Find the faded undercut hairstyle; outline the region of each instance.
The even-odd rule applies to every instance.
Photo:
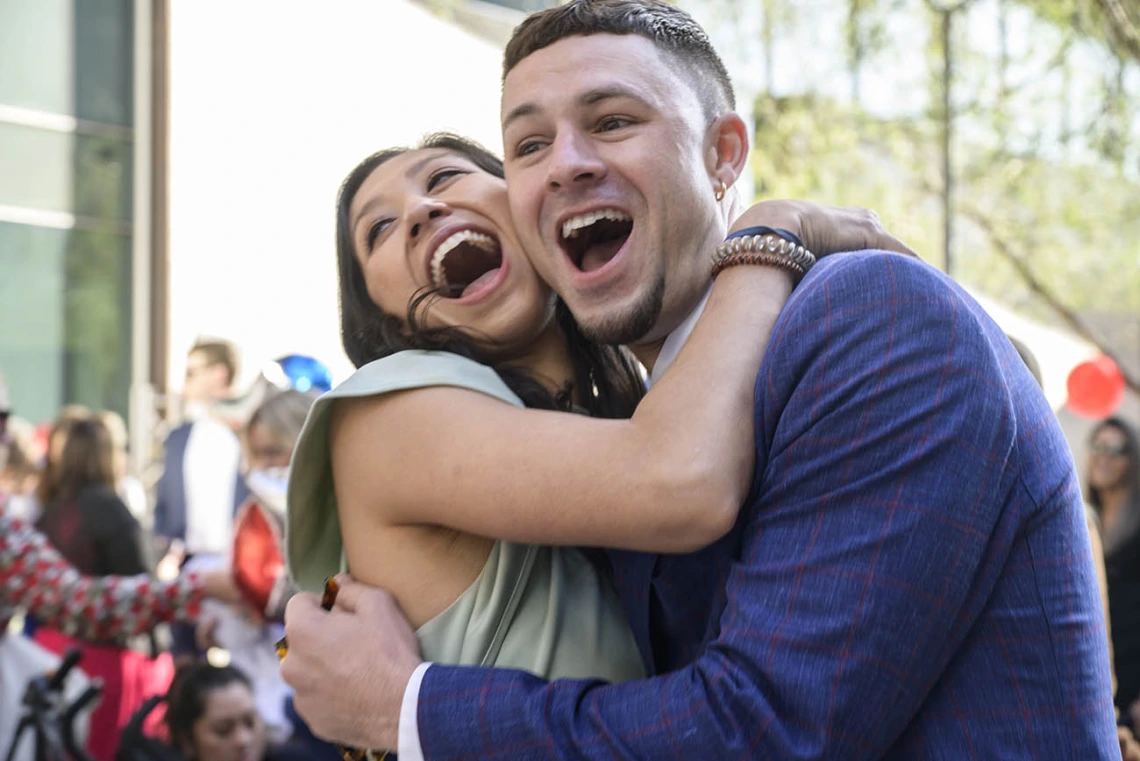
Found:
[[[708,122],[735,108],[735,94],[727,70],[702,27],[686,12],[661,0],[574,0],[567,4],[530,15],[514,31],[504,53],[503,78],[526,57],[567,37],[601,34],[644,36],[679,63],[701,101]]]
[[[568,410],[575,389],[580,389],[579,400],[592,417],[629,418],[644,392],[644,384],[635,363],[625,350],[588,341],[561,299],[557,303],[555,317],[568,343],[574,368],[572,386],[553,394],[525,370],[491,363],[470,330],[458,327],[427,327],[422,311],[439,295],[436,289],[423,289],[413,296],[404,315],[386,314],[371,298],[355,251],[350,211],[354,198],[362,185],[378,166],[410,150],[443,149],[468,158],[480,169],[497,178],[504,178],[502,160],[475,142],[445,132],[427,136],[416,148],[393,148],[373,154],[360,163],[343,182],[338,196],[336,238],[342,343],[348,357],[357,368],[405,349],[446,351],[488,364],[528,407]]]

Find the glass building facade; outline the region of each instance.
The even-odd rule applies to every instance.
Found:
[[[132,366],[132,271],[134,124],[134,0],[0,0],[0,368],[9,379],[14,413],[36,422],[52,419],[63,404],[78,403],[127,415]]]

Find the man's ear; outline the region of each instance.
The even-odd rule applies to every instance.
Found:
[[[706,163],[714,193],[722,182],[725,187],[732,187],[738,177],[745,171],[750,146],[745,121],[735,112],[727,112],[719,117],[710,125],[707,135]]]

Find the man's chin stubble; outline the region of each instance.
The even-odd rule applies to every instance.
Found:
[[[609,345],[633,345],[649,333],[655,326],[662,313],[665,290],[665,277],[659,277],[652,288],[636,303],[619,314],[607,314],[594,324],[579,323],[583,335],[592,342]]]

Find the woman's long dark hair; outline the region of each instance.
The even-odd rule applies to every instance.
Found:
[[[43,506],[49,509],[60,503],[75,499],[88,486],[101,486],[114,490],[116,482],[114,462],[114,448],[110,433],[104,424],[96,418],[72,421],[67,431],[67,437],[55,477],[51,503]]]
[[[1127,540],[1140,532],[1140,441],[1134,428],[1121,417],[1110,417],[1097,424],[1090,435],[1090,441],[1094,440],[1101,431],[1107,428],[1112,428],[1120,432],[1124,439],[1124,454],[1128,461],[1128,469],[1125,476],[1129,493],[1129,500],[1116,520],[1112,531],[1108,531],[1106,527],[1102,527],[1105,533],[1104,541],[1106,554],[1110,554]],[[1086,476],[1087,492],[1087,500],[1103,522],[1103,500],[1099,489],[1092,485],[1091,480]]]
[[[458,327],[430,328],[423,323],[422,307],[438,293],[429,289],[416,294],[410,301],[404,320],[383,311],[371,299],[355,252],[349,210],[362,184],[378,166],[410,150],[443,149],[463,155],[488,174],[504,178],[502,160],[475,142],[447,133],[438,133],[425,138],[416,149],[392,148],[369,156],[348,174],[339,191],[337,207],[337,249],[342,345],[356,368],[378,359],[408,349],[446,351],[489,364],[469,331]],[[629,418],[645,390],[636,364],[625,350],[588,341],[565,305],[558,300],[555,318],[566,338],[574,368],[573,387],[553,394],[527,371],[502,365],[491,366],[528,407],[566,410],[577,389],[579,401],[593,417]]]

